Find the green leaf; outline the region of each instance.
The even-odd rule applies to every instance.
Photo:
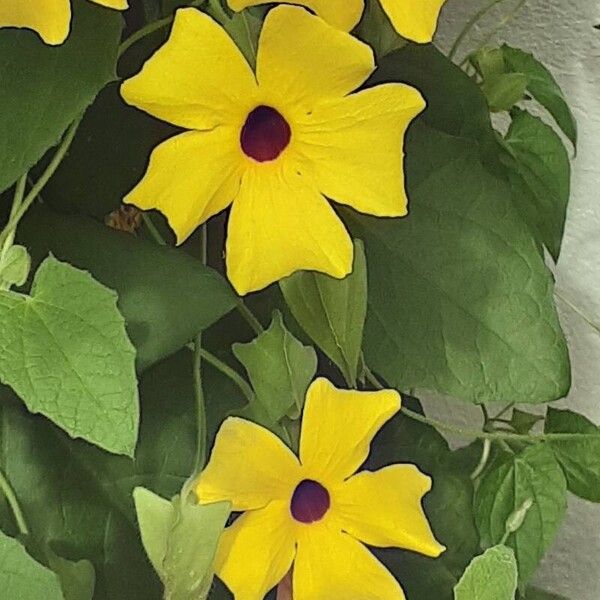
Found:
[[[181,497],[174,500],[175,514],[167,545],[167,551],[163,562],[166,597],[173,600],[204,600],[207,596],[213,580],[213,562],[219,540],[231,511],[231,505],[228,501],[204,505],[192,504]]]
[[[530,93],[539,103],[545,107],[554,118],[560,128],[573,144],[577,145],[577,124],[560,88],[553,76],[542,63],[537,60],[533,55],[517,48],[513,48],[505,44],[502,49],[507,70],[525,74],[528,80],[527,88]]]
[[[18,287],[23,285],[27,280],[31,266],[31,260],[28,252],[25,247],[18,245],[11,245],[8,249],[0,258],[0,283],[5,284],[9,287],[14,285]]]
[[[226,502],[203,505],[192,504],[177,495],[171,503],[143,488],[136,488],[134,496],[142,538],[147,554],[165,586],[165,597],[174,600],[192,600],[205,599],[212,583],[213,575],[212,565],[219,539],[230,513],[231,505]]]
[[[286,329],[281,314],[277,311],[268,330],[261,334],[252,342],[245,344],[234,344],[233,349],[234,355],[246,368],[256,395],[256,401],[261,403],[272,422],[277,423],[287,414],[297,419],[303,407],[307,389],[316,372],[317,366],[317,357],[313,347],[305,346]]]
[[[560,410],[549,407],[544,430],[548,433],[563,433],[596,434],[598,437],[569,441],[554,441],[550,442],[553,451],[565,474],[569,491],[584,499],[594,502],[600,502],[600,428],[582,415],[568,410]]]
[[[517,409],[513,409],[513,411],[510,423],[517,433],[524,434],[529,433],[534,426],[539,422],[544,420],[543,416],[532,414],[528,412]]]
[[[93,566],[88,560],[72,561],[65,559],[50,551],[48,557],[49,565],[54,572],[58,575],[63,593],[64,600],[92,600],[94,596],[95,580],[95,571]]]
[[[116,306],[117,295],[96,281],[88,274],[50,256],[42,264],[36,273],[30,297],[6,291],[0,294],[0,338],[3,342],[0,352],[0,378],[17,392],[31,412],[44,414],[74,437],[81,437],[111,452],[132,455],[137,439],[139,413],[137,383],[134,367],[135,352],[125,332],[124,321]]]
[[[527,77],[521,73],[506,73],[490,76],[483,81],[481,88],[488,102],[491,112],[497,112],[510,110],[516,103],[523,99],[527,85]]]
[[[550,447],[545,444],[537,444],[516,455],[511,454],[502,457],[486,471],[475,493],[474,502],[475,518],[481,537],[483,547],[499,543],[504,537],[508,519],[528,501],[533,501],[520,528],[510,536],[507,543],[515,552],[519,569],[519,581],[521,586],[530,580],[540,560],[553,541],[564,516],[566,508],[566,481]]]
[[[56,574],[37,562],[29,555],[18,541],[0,532],[0,587],[3,597],[18,600],[63,600],[59,579]],[[66,596],[64,600],[70,600]]]
[[[354,262],[352,274],[341,280],[314,272],[299,272],[281,281],[279,285],[292,314],[304,330],[329,358],[339,367],[348,384],[356,383],[358,366],[362,342],[367,300],[367,277],[365,256],[362,242],[354,241]]]
[[[524,111],[516,109],[512,112],[513,119],[505,139],[506,145],[513,159],[505,157],[503,161],[509,168],[508,176],[515,189],[524,189],[524,193],[513,193],[515,204],[530,227],[536,239],[547,247],[556,262],[558,258],[563,235],[570,190],[571,171],[569,157],[559,136],[540,119]]]
[[[500,75],[506,72],[506,66],[503,51],[499,48],[492,48],[484,47],[471,54],[469,57],[469,61],[478,72],[484,80],[497,75]]]
[[[455,600],[514,600],[517,589],[517,581],[518,575],[515,557],[513,550],[503,545],[499,545],[488,549],[484,554],[473,559],[455,589]]]
[[[409,189],[413,209],[407,219],[385,220],[350,213],[352,233],[364,240],[369,264],[369,306],[364,347],[366,362],[399,389],[421,388],[434,390],[476,403],[498,402],[510,397],[517,402],[540,403],[563,397],[571,385],[567,348],[554,307],[552,278],[528,232],[511,203],[509,188],[484,168],[471,142],[420,127],[413,128],[407,151],[410,172]]]
[[[52,48],[44,44],[34,32],[22,30],[6,29],[0,30],[0,81],[11,83],[0,87],[0,128],[2,135],[0,146],[0,191],[4,190],[41,158],[48,148],[56,144],[69,124],[84,111],[104,85],[115,78],[115,67],[122,26],[122,18],[118,12],[111,11],[84,0],[73,0],[73,27],[67,42],[61,46]]]
[[[554,307],[552,277],[529,230],[512,204],[511,189],[500,176],[497,139],[492,129],[487,104],[478,86],[432,46],[410,46],[386,56],[370,82],[402,81],[413,85],[423,92],[429,106],[409,132],[406,151],[406,167],[410,215],[404,219],[375,219],[344,210],[354,235],[364,241],[369,267],[369,303],[364,346],[366,362],[398,389],[425,388],[477,403],[504,401],[507,397],[519,402],[541,403],[563,397],[570,387],[570,368],[566,343]],[[460,102],[447,102],[449,97],[461,98]]]
[[[154,243],[137,239],[132,235],[115,231],[88,218],[63,215],[39,207],[30,211],[19,227],[18,237],[30,250],[35,261],[51,252],[59,258],[90,271],[97,280],[117,291],[119,298],[119,308],[125,318],[128,332],[137,351],[137,367],[145,368],[178,350],[202,330],[209,326],[235,306],[235,297],[228,283],[214,271],[180,250],[160,246]]]
[[[136,487],[133,493],[137,517],[143,545],[147,555],[155,570],[162,578],[163,570],[163,563],[167,550],[168,537],[173,523],[175,510],[171,502],[142,487]]]

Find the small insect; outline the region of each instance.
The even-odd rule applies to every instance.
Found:
[[[105,217],[105,224],[110,227],[116,230],[125,232],[135,234],[142,224],[142,212],[134,206],[128,205],[121,205],[119,208],[113,211]]]

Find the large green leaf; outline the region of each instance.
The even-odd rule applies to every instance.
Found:
[[[354,235],[364,241],[369,269],[369,307],[365,332],[365,360],[396,387],[432,389],[477,403],[500,401],[510,398],[518,402],[545,402],[564,396],[570,385],[570,369],[565,339],[560,328],[553,301],[553,280],[526,225],[512,203],[510,187],[499,177],[498,146],[491,126],[487,104],[476,84],[431,46],[407,47],[386,57],[371,82],[402,81],[417,86],[423,93],[429,106],[417,124],[410,128],[406,148],[406,165],[409,199],[409,216],[403,219],[375,219],[346,211]],[[448,102],[448,97],[460,98],[460,102]]]
[[[508,519],[517,511],[521,511],[525,503],[532,502],[519,529],[509,537],[507,543],[515,552],[519,569],[519,580],[521,585],[529,581],[542,557],[553,541],[564,516],[566,508],[566,481],[561,469],[550,447],[545,444],[539,444],[530,447],[518,454],[506,455],[497,460],[485,474],[475,494],[474,503],[475,517],[484,547],[499,543],[504,537]]]
[[[104,85],[115,78],[115,67],[122,26],[122,16],[117,12],[103,8],[85,0],[73,0],[73,23],[71,33],[66,43],[59,47],[48,47],[32,31],[4,29],[0,31],[0,80],[4,83],[0,88],[0,191],[4,190],[42,157],[46,150],[57,143],[68,124],[84,111]]]
[[[580,440],[554,441],[550,444],[565,474],[569,491],[582,498],[595,502],[600,502],[600,428],[582,415],[568,410],[561,410],[550,408],[548,412],[545,427],[546,432],[553,433],[595,434],[596,437],[587,438]]]
[[[57,575],[29,556],[22,545],[16,540],[0,532],[0,586],[2,596],[7,599],[20,600],[63,600],[63,596]]]
[[[567,350],[553,302],[553,280],[526,227],[511,203],[508,187],[486,170],[470,142],[422,127],[414,127],[408,147],[411,207],[410,217],[402,220],[383,220],[352,214],[352,231],[365,242],[369,268],[369,309],[365,334],[365,358],[392,384],[400,389],[421,388],[432,389],[476,403],[501,401],[509,397],[518,402],[547,402],[565,395],[571,382]]]
[[[367,305],[367,272],[363,244],[359,241],[354,242],[354,261],[352,273],[343,279],[336,279],[321,273],[305,271],[296,273],[280,281],[279,285],[292,314],[306,332],[329,358],[339,367],[349,385],[355,385],[363,336],[363,329]]]
[[[455,588],[455,600],[514,600],[517,589],[517,580],[518,576],[516,560],[513,550],[503,545],[499,545],[488,549],[484,554],[475,558],[470,564]]]
[[[547,68],[531,54],[505,44],[501,47],[507,71],[525,74],[527,78],[527,89],[534,98],[548,110],[564,133],[575,146],[577,142],[577,125],[574,117],[565,99],[562,91],[554,78]]]
[[[317,357],[313,347],[305,346],[286,329],[280,312],[276,312],[270,327],[253,341],[245,344],[235,344],[232,349],[236,357],[246,368],[256,395],[256,400],[263,408],[272,422],[276,423],[291,412],[296,419],[299,415],[303,406],[307,389],[317,370]]]
[[[180,250],[164,247],[109,228],[91,219],[58,214],[38,206],[28,214],[19,228],[18,235],[37,261],[51,252],[59,258],[91,272],[94,277],[118,293],[120,309],[125,318],[128,332],[137,350],[138,367],[144,368],[179,349],[199,332],[213,323],[235,306],[235,297],[228,283],[214,271]]]
[[[44,414],[74,437],[80,437],[112,452],[132,455],[137,439],[139,415],[137,384],[134,366],[135,352],[127,336],[123,318],[116,307],[117,295],[96,281],[88,274],[50,256],[40,266],[35,276],[30,297],[8,291],[0,293],[0,379],[14,389],[32,412]]]
[[[568,154],[559,136],[540,119],[527,112],[516,109],[512,113],[513,119],[505,139],[506,146],[513,159],[504,158],[508,168],[509,180],[514,188],[523,192],[513,194],[515,204],[532,230],[536,239],[547,247],[554,259],[558,259],[563,234],[570,191],[570,182],[571,170]]]

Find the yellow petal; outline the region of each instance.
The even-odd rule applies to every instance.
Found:
[[[360,19],[364,9],[364,0],[284,0],[288,4],[292,4],[305,6],[310,9],[333,26],[344,31],[349,31],[357,25]],[[240,11],[248,7],[272,2],[270,0],[227,0],[231,10]]]
[[[336,389],[327,379],[319,378],[312,383],[308,391],[303,415],[300,445],[300,461],[316,481],[321,481],[327,487],[334,487],[354,473],[367,458],[372,439],[381,426],[400,409],[401,402],[399,394],[391,389],[374,392],[363,392]]]
[[[420,43],[426,43],[431,41],[435,32],[440,11],[446,0],[380,0],[381,5],[388,16],[392,24],[398,33],[405,38]]]
[[[178,244],[182,242],[202,223],[215,214],[225,209],[231,202],[239,189],[241,158],[238,147],[237,130],[223,126],[204,132],[187,132],[169,139],[155,148],[151,156],[149,166],[144,177],[123,201],[134,205],[143,210],[156,209],[165,215],[177,237]]]
[[[274,500],[282,500],[289,504],[293,491],[301,478],[300,469],[297,458],[273,433],[262,427],[244,419],[230,417],[223,422],[217,434],[209,463],[200,476],[196,485],[196,493],[201,504],[227,500],[232,503],[234,512],[262,508]]]
[[[229,219],[226,256],[228,277],[240,295],[260,289],[298,270],[316,270],[341,279],[351,271],[353,251],[352,242],[344,226],[327,201],[313,188],[307,185],[303,178],[284,160],[279,159],[268,165],[264,163],[255,167],[250,167],[244,175],[239,193],[234,202]]]
[[[7,27],[27,28],[36,31],[45,43],[52,45],[58,45],[63,43],[69,34],[71,14],[70,0],[44,0],[40,2],[35,2],[31,0],[0,0],[0,28]]]
[[[338,30],[301,8],[290,6],[280,6],[271,10],[266,17],[259,41],[257,60],[257,77],[262,93],[266,95],[266,104],[290,106],[297,105],[305,111],[311,109],[317,99],[343,96],[360,86],[374,70],[373,53],[369,47],[347,33]]]
[[[399,83],[389,83],[365,90],[335,101],[319,105],[298,124],[299,150],[312,162],[316,179],[315,184],[322,193],[338,202],[350,205],[359,211],[379,216],[404,216],[407,211],[407,201],[404,182],[403,153],[404,134],[412,119],[424,108],[425,104],[419,92],[413,88]]]
[[[410,550],[434,557],[438,557],[445,548],[436,541],[432,532],[421,504],[422,497],[431,489],[431,479],[419,471],[415,465],[390,465],[376,472],[364,471],[350,478],[336,491],[335,502],[336,515],[343,529],[355,537],[370,545],[380,547],[397,547]]]
[[[163,120],[191,129],[209,129],[225,123],[241,127],[249,111],[255,104],[256,85],[252,71],[235,44],[219,24],[207,15],[193,8],[177,10],[170,39],[147,61],[139,74],[123,83],[121,93],[125,101]]]
[[[266,507],[255,511],[247,512],[236,520],[233,525],[226,529],[221,538],[215,562],[216,573],[224,582],[235,596],[235,600],[262,600],[269,590],[279,583],[291,567],[295,552],[295,537],[294,526],[290,516],[288,503],[274,502]]]
[[[293,596],[295,600],[404,600],[405,596],[399,584],[384,566],[359,542],[346,533],[335,530],[325,525],[318,524],[300,529],[297,551],[293,575]]]
[[[95,3],[105,7],[114,9],[119,10],[124,10],[128,8],[128,4],[127,0],[91,0]]]

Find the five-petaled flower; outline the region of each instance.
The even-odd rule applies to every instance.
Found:
[[[38,33],[44,42],[50,45],[58,45],[63,43],[69,34],[71,18],[71,0],[0,0],[0,28],[7,27],[12,27],[32,29]],[[95,3],[112,9],[123,10],[129,6],[127,0],[90,0]]]
[[[402,138],[410,122],[425,106],[418,91],[401,83],[388,83],[353,93],[376,68],[370,47],[299,7],[279,6],[267,13],[258,45],[256,75],[226,32],[210,17],[193,8],[178,10],[169,40],[146,63],[139,74],[123,83],[122,94],[127,102],[173,124],[191,130],[167,140],[154,150],[145,176],[124,200],[144,210],[155,208],[165,214],[180,244],[202,223],[231,204],[225,253],[229,278],[240,295],[257,290],[300,269],[317,270],[341,279],[351,271],[353,248],[349,234],[325,197],[377,216],[405,216],[407,208],[403,168]]]
[[[293,600],[403,600],[402,587],[361,542],[376,547],[399,547],[436,557],[445,549],[435,539],[422,508],[421,499],[431,489],[431,480],[411,464],[394,464],[373,472],[365,471],[353,475],[367,458],[373,436],[400,408],[400,397],[395,391],[363,392],[338,390],[325,379],[317,379],[309,388],[304,409],[298,458],[271,432],[253,423],[237,418],[227,418],[218,432],[210,461],[197,483],[196,493],[202,504],[226,500],[232,501],[233,511],[245,511],[222,535],[215,563],[216,572],[239,600],[259,600],[284,577],[293,564]]]
[[[446,0],[378,0],[381,6],[387,15],[392,25],[399,34],[405,38],[420,43],[426,43],[431,41],[435,32],[440,11]],[[275,1],[306,6],[334,26],[346,31],[353,29],[358,23],[364,10],[365,0],[277,0]],[[274,0],[228,0],[229,6],[237,12],[251,6],[272,2]]]

